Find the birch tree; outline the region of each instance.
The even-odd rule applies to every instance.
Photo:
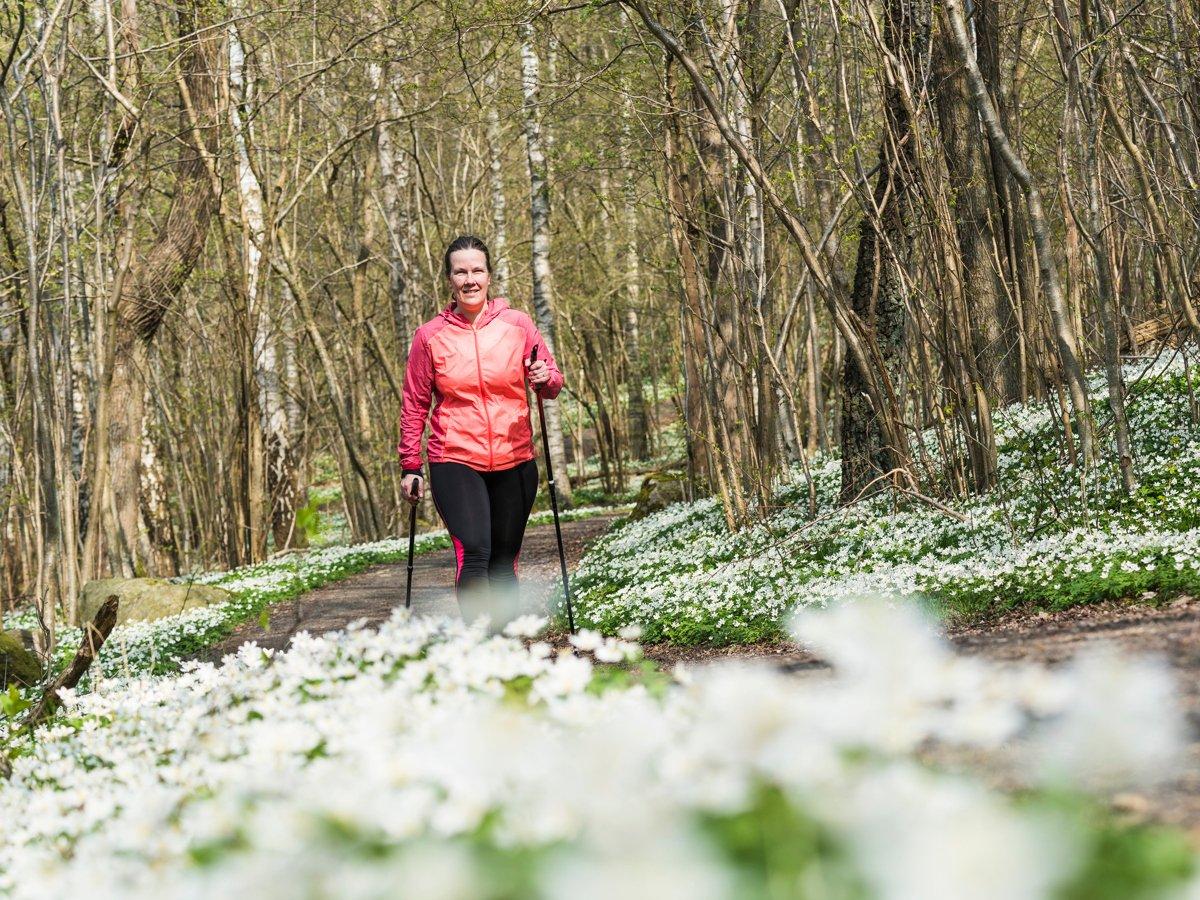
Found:
[[[531,22],[525,21],[519,27],[522,68],[523,122],[526,144],[530,188],[531,262],[534,307],[537,324],[550,352],[556,354],[558,345],[551,270],[550,191],[541,125],[539,59],[535,44],[535,29]],[[569,506],[572,501],[571,487],[565,475],[567,471],[560,412],[557,402],[547,400],[544,405],[549,443],[548,451],[549,463],[562,477],[556,481],[564,504]]]

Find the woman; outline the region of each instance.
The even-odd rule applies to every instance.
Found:
[[[452,302],[434,318],[417,329],[410,348],[404,383],[399,450],[403,469],[402,491],[413,504],[425,494],[421,471],[421,442],[432,402],[431,432],[426,446],[433,500],[452,538],[456,555],[456,592],[466,621],[488,612],[496,624],[510,611],[493,608],[507,597],[515,601],[518,560],[524,532],[539,482],[525,382],[547,399],[557,397],[564,380],[530,316],[509,307],[506,299],[489,297],[491,270],[490,255],[482,239],[461,235],[450,244],[444,255],[444,268]],[[538,349],[536,361],[530,363],[531,350]]]

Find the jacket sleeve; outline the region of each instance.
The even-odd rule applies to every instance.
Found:
[[[414,336],[408,355],[402,395],[402,407],[400,419],[400,437],[398,449],[404,474],[420,473],[422,468],[421,443],[433,394],[433,370],[432,359],[426,338],[421,329]]]
[[[526,337],[524,358],[528,360],[534,346],[538,347],[538,359],[546,363],[550,371],[550,379],[537,391],[546,399],[555,399],[563,388],[564,378],[558,366],[543,337],[538,330],[529,316],[523,314],[522,323],[526,332]]]

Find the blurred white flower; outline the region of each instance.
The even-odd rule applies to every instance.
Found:
[[[572,854],[551,868],[542,879],[543,894],[551,900],[691,900],[725,900],[734,896],[731,874],[718,865],[709,850],[695,838],[685,833],[668,832],[656,836],[655,840],[628,847],[621,854]]]
[[[610,637],[604,639],[600,646],[596,647],[594,651],[594,656],[598,661],[606,663],[618,663],[624,661],[626,657],[626,645],[616,639]]]
[[[908,763],[897,763],[877,773],[869,773],[845,794],[823,800],[851,846],[853,857],[866,877],[873,896],[887,900],[1025,900],[1046,896],[1076,866],[1080,851],[1070,830],[1020,812],[978,785],[947,778],[939,778]]]
[[[511,637],[533,637],[540,633],[546,626],[548,621],[546,617],[526,613],[508,622],[503,629],[504,634]]]
[[[468,851],[460,846],[442,842],[424,841],[408,848],[401,854],[396,864],[389,868],[393,881],[386,895],[424,900],[472,900],[481,894],[483,886],[480,882],[474,861]]]
[[[555,659],[548,669],[538,676],[534,681],[532,691],[534,695],[542,699],[551,699],[571,694],[583,690],[590,682],[593,668],[590,659],[569,655],[561,655]]]
[[[1173,778],[1185,744],[1186,733],[1176,697],[1174,680],[1167,666],[1158,660],[1123,656],[1114,646],[1099,646],[1082,650],[1064,671],[1064,682],[1069,693],[1059,716],[1048,721],[1029,747],[1030,765],[1046,779],[1100,788],[1156,783]]]
[[[593,652],[603,644],[604,638],[599,632],[588,629],[580,629],[577,633],[570,635],[569,642],[578,649],[585,652]]]
[[[447,622],[396,614],[378,629],[297,636],[290,649],[269,659],[251,650],[174,676],[115,679],[76,697],[72,714],[22,741],[11,780],[0,782],[0,893],[19,899],[83,893],[100,898],[198,898],[222,894],[275,898],[475,897],[502,874],[489,866],[520,864],[544,897],[736,897],[741,877],[695,828],[707,816],[757,816],[752,804],[765,787],[837,837],[876,896],[907,899],[1043,897],[1074,870],[1079,858],[1073,825],[1032,816],[983,784],[916,767],[907,755],[915,749],[950,742],[992,748],[1024,735],[1032,716],[1046,720],[1047,736],[1034,741],[1032,766],[1116,775],[1166,768],[1182,729],[1163,668],[1142,662],[1087,656],[1055,673],[958,656],[901,604],[877,603],[804,617],[800,627],[835,668],[795,677],[761,664],[686,668],[663,696],[638,683],[592,691],[593,659]],[[596,636],[592,652],[601,662],[637,645]]]

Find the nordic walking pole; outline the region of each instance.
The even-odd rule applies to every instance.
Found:
[[[564,593],[570,632],[575,633],[574,615],[560,524],[558,505],[545,418],[543,398],[539,389],[535,387],[534,392],[537,397],[537,402],[549,490],[554,520]],[[530,354],[530,366],[537,360],[538,346],[534,345]]]
[[[414,564],[415,536],[417,505],[415,498],[421,479],[418,474],[413,483],[413,498],[410,504],[408,557],[407,562],[407,578],[405,608],[409,609],[411,605],[411,593]]]

